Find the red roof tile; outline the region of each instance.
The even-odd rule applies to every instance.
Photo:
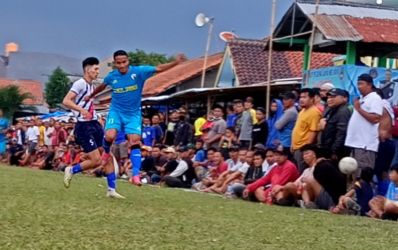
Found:
[[[16,80],[12,79],[0,78],[0,88],[2,88],[13,85],[18,86],[21,93],[30,93],[33,97],[35,99],[29,99],[25,100],[24,104],[29,105],[40,105],[44,104],[44,99],[42,85],[41,83],[36,81],[30,80]]]
[[[370,18],[357,18],[349,16],[345,17],[348,21],[356,30],[363,38],[363,42],[373,43],[373,42],[398,44],[398,20],[393,20]]]
[[[263,83],[267,81],[268,52],[265,48],[266,44],[264,40],[249,40],[237,39],[228,43],[231,53],[232,59],[239,82],[240,85],[249,85],[259,83]],[[302,77],[302,71],[304,59],[304,53],[300,51],[274,51],[272,61],[272,80]],[[313,53],[311,68],[317,68],[331,66],[333,65],[332,59],[338,55],[329,53]]]
[[[191,60],[190,60],[176,66],[166,71],[156,75],[147,80],[144,87],[143,92],[143,96],[154,96],[159,94],[174,86],[175,86],[182,82],[190,79],[197,76],[201,75],[203,66],[203,62],[204,58],[203,57]],[[209,70],[218,67],[221,63],[223,56],[222,52],[214,55],[209,56],[207,62],[207,70]]]

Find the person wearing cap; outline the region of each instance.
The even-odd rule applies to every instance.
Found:
[[[277,120],[275,124],[275,128],[278,130],[279,136],[279,144],[283,146],[285,148],[290,148],[291,146],[291,142],[292,132],[296,122],[298,113],[297,110],[296,105],[295,107],[296,98],[295,94],[291,92],[288,92],[283,95],[282,100],[284,108],[284,111],[281,117]]]
[[[165,152],[166,162],[164,165],[160,166],[155,166],[157,170],[158,171],[159,171],[161,178],[171,173],[177,168],[178,164],[178,163],[176,160],[176,150],[172,147],[168,147],[164,149],[163,150],[164,154]]]
[[[288,148],[284,148],[281,150],[275,150],[274,153],[275,160],[277,164],[276,166],[272,168],[270,172],[258,180],[251,184],[247,186],[243,192],[243,198],[247,198],[251,195],[255,194],[254,195],[258,201],[269,204],[273,204],[273,200],[271,194],[274,187],[278,185],[282,186],[290,182],[294,182],[299,176],[299,173],[296,166],[292,162],[288,160],[288,155],[290,154],[290,150]]]
[[[319,91],[321,99],[325,104],[327,101],[327,93],[332,89],[336,87],[331,83],[329,82],[322,84],[320,87]]]
[[[344,89],[334,88],[328,91],[327,98],[328,96],[327,102],[328,108],[320,122],[321,135],[320,138],[320,147],[328,151],[328,155],[333,160],[337,161],[350,154],[350,150],[344,145],[346,137],[348,124],[351,116],[351,112],[348,106],[348,94]]]
[[[252,145],[258,145],[256,144],[264,145],[267,139],[268,135],[268,123],[267,123],[265,118],[266,116],[266,112],[264,108],[260,107],[259,106],[256,110],[256,117],[258,122],[253,125],[252,132]]]
[[[164,182],[167,187],[180,188],[190,188],[192,185],[192,181],[195,177],[195,170],[193,169],[192,162],[189,158],[189,151],[188,147],[184,146],[180,146],[178,150],[177,157],[176,162],[177,160],[178,165],[177,165],[176,169],[169,174],[163,177]]]
[[[148,146],[144,145],[142,146],[141,147],[141,151],[142,161],[141,165],[140,176],[142,183],[147,183],[151,181],[151,178],[152,174],[156,172],[155,163],[153,158],[151,155],[152,148]]]
[[[319,122],[322,117],[321,112],[316,108],[314,104],[314,100],[315,94],[313,89],[307,88],[301,89],[300,98],[300,105],[302,109],[298,115],[297,120],[292,133],[292,149],[293,155],[299,169],[300,173],[302,173],[305,167],[303,163],[302,156],[300,149],[305,145],[315,143],[316,141],[319,130]]]
[[[360,170],[366,167],[374,168],[379,145],[379,131],[378,133],[380,119],[383,113],[383,103],[381,98],[374,90],[373,78],[368,74],[363,74],[358,77],[358,89],[361,95],[362,96],[354,101],[354,111],[349,121],[345,143],[345,145],[352,149],[351,155],[358,161],[358,169],[356,173],[356,177],[360,177]]]

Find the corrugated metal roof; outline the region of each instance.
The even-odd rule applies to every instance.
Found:
[[[338,41],[362,41],[363,37],[350,23],[344,16],[340,16],[316,15],[316,23],[317,27],[327,39]],[[314,20],[314,16],[310,16],[311,20]]]
[[[392,10],[380,9],[374,8],[356,7],[350,6],[336,5],[320,4],[319,7],[318,14],[334,15],[343,16],[350,16],[360,18],[365,18],[367,17],[381,19],[385,19],[398,20],[398,11]],[[297,3],[300,8],[307,16],[311,15],[315,13],[315,4]]]

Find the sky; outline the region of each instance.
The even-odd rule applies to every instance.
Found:
[[[9,42],[19,43],[21,51],[55,53],[80,58],[95,56],[102,58],[110,57],[115,50],[122,49],[129,51],[137,49],[171,55],[182,52],[190,58],[203,56],[205,50],[208,27],[199,28],[195,26],[194,21],[196,14],[202,12],[209,16],[214,18],[214,30],[211,41],[210,53],[223,51],[225,43],[219,39],[218,34],[222,31],[234,31],[240,38],[260,39],[269,34],[270,26],[272,0],[121,0],[1,0],[0,5],[1,12],[0,19],[0,48]],[[276,20],[279,20],[294,0],[277,0],[277,7]]]

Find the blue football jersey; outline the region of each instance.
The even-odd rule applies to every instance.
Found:
[[[104,80],[104,84],[112,88],[112,97],[110,109],[116,110],[122,113],[128,113],[137,112],[141,107],[141,97],[143,88],[145,81],[153,75],[156,71],[156,67],[150,66],[129,66],[129,71],[125,74],[121,74],[117,69],[111,72],[106,76]]]

